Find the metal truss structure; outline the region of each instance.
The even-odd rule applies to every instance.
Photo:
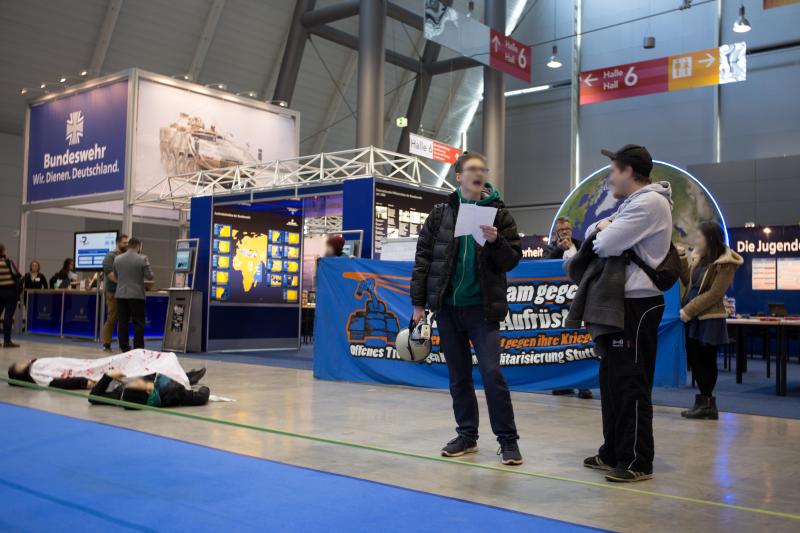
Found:
[[[438,173],[419,158],[370,146],[357,149],[311,155],[250,165],[243,165],[210,170],[205,170],[168,177],[133,199],[133,205],[186,210],[192,198],[198,196],[216,196],[257,192],[280,189],[297,190],[306,185],[341,182],[350,179],[368,177],[379,177],[436,189],[455,190],[451,183],[443,182],[438,186],[432,185],[441,182]]]

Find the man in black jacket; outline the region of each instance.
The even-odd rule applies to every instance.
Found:
[[[557,217],[553,239],[544,254],[544,259],[568,259],[577,253],[581,246],[582,241],[573,238],[572,227],[571,221],[566,217]],[[588,389],[580,389],[577,396],[584,399],[592,399],[592,392]],[[553,389],[552,395],[566,395],[574,393],[574,389]]]
[[[500,366],[499,322],[506,317],[508,310],[506,273],[516,266],[522,256],[520,239],[514,220],[500,199],[499,193],[488,184],[486,158],[478,153],[463,153],[454,165],[459,188],[450,195],[447,203],[435,206],[420,232],[411,284],[414,324],[424,317],[426,307],[436,314],[441,350],[446,359],[458,435],[442,449],[442,456],[455,457],[477,452],[478,426],[478,406],[472,376],[472,358],[470,342],[474,348],[486,395],[492,429],[500,444],[501,463],[508,465],[522,464],[510,393]],[[481,226],[485,243],[481,247],[471,235],[454,238],[456,219],[462,202],[498,208],[493,226]]]
[[[544,254],[544,259],[566,259],[575,254],[581,245],[581,241],[573,238],[571,221],[566,217],[558,217],[556,221],[555,232],[552,240]]]

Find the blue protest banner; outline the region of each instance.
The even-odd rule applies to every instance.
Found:
[[[31,202],[119,191],[124,189],[125,156],[127,117],[128,80],[122,80],[111,84],[85,90],[72,95],[32,106],[30,110],[28,134],[27,188],[26,201]]]
[[[433,327],[433,352],[424,363],[409,363],[398,359],[394,345],[397,332],[409,324],[411,309],[409,291],[412,263],[340,258],[325,258],[320,261],[317,273],[317,291],[314,345],[314,376],[321,379],[408,385],[438,388],[448,388],[448,377],[444,354],[439,349],[435,317],[430,317]],[[596,387],[598,364],[590,337],[585,330],[564,328],[564,320],[576,289],[563,273],[560,260],[524,261],[508,275],[510,312],[501,324],[501,364],[511,389],[521,391]],[[655,384],[662,386],[679,386],[685,384],[686,374],[683,327],[679,319],[679,296],[677,285],[665,295],[667,304],[660,328]],[[477,386],[481,384],[477,368],[473,375]]]

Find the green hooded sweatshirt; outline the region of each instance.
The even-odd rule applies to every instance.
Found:
[[[481,289],[477,274],[477,265],[476,242],[471,235],[457,237],[456,260],[445,302],[449,305],[461,307],[481,304]],[[460,203],[469,203],[483,206],[488,205],[500,198],[500,193],[487,184],[489,195],[477,201],[464,199],[460,187],[456,189]]]

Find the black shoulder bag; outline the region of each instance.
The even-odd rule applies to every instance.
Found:
[[[680,276],[681,267],[681,263],[679,254],[673,243],[671,243],[666,257],[658,266],[654,268],[650,266],[631,249],[626,251],[627,257],[646,273],[660,291],[665,292],[671,288],[678,280]]]

